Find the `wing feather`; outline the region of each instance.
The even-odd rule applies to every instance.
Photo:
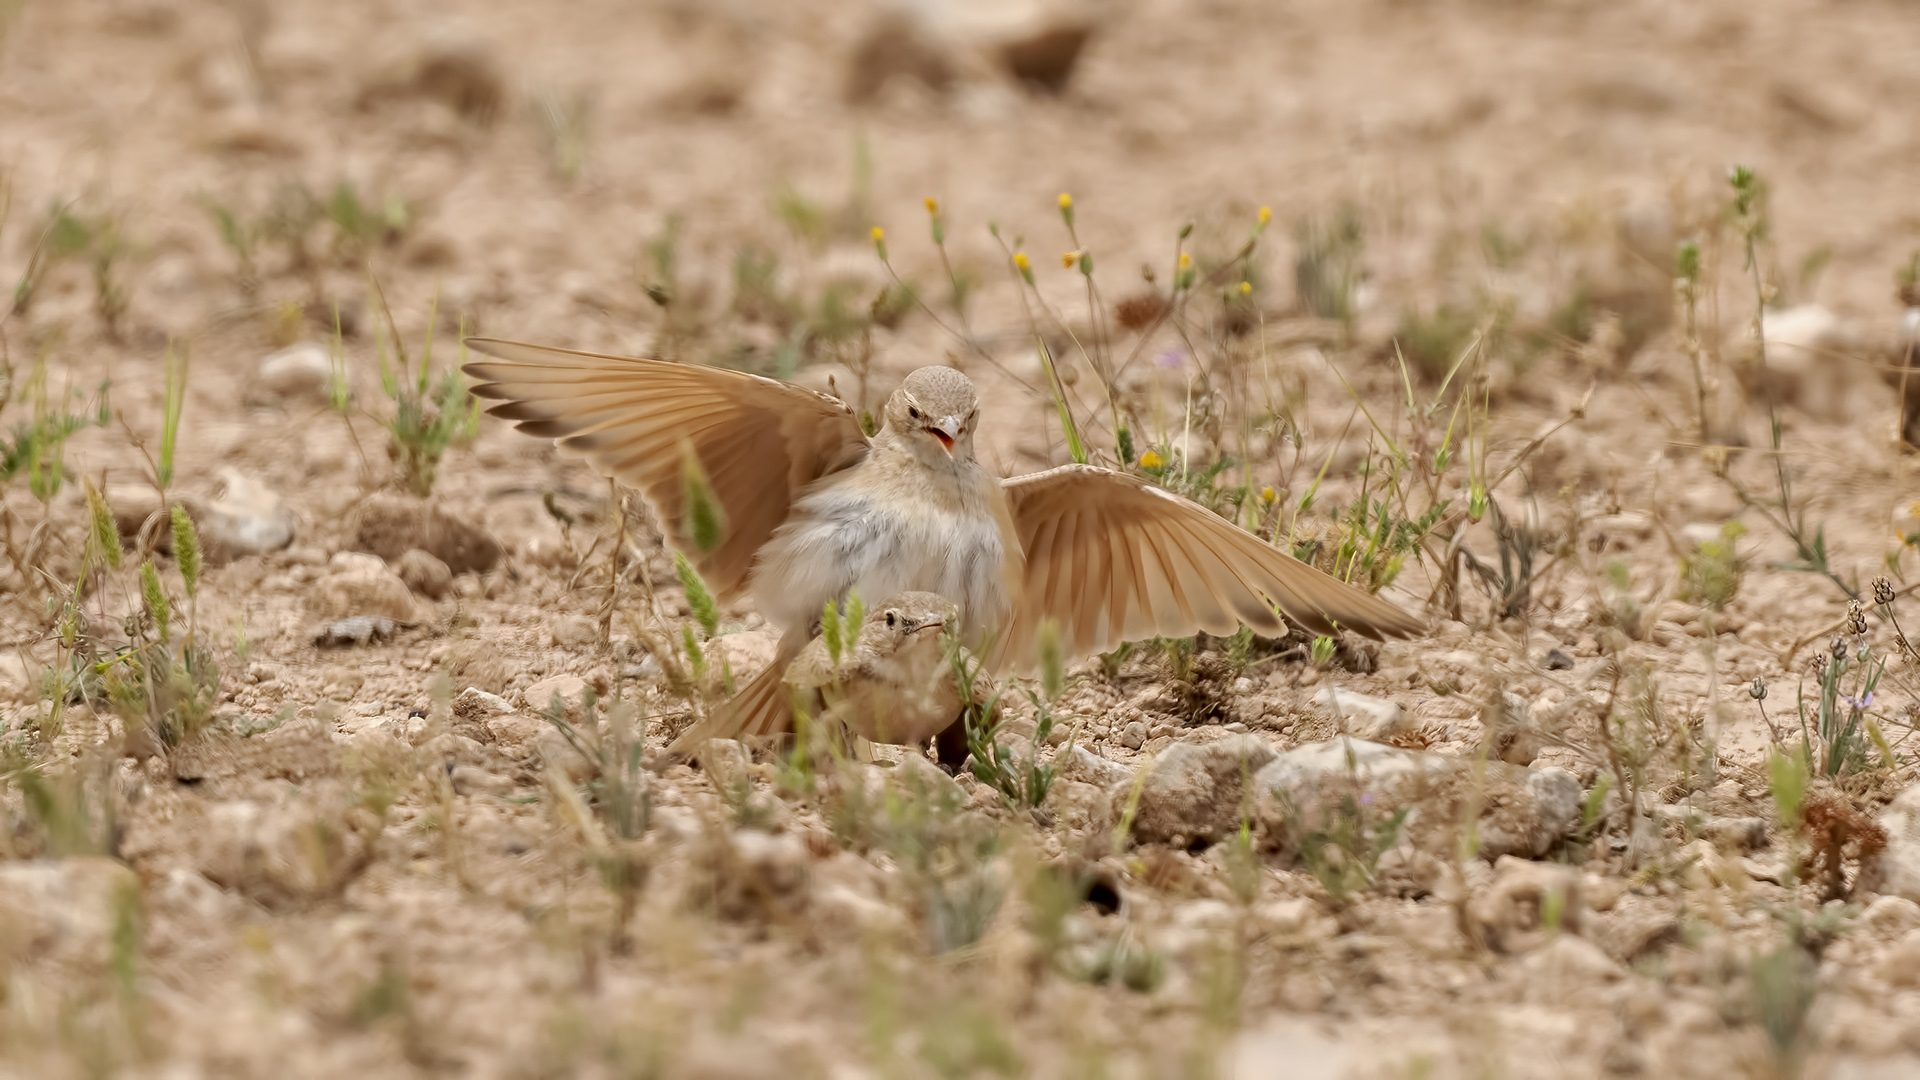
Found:
[[[1180,630],[1183,623],[1183,603],[1177,593],[1178,581],[1169,564],[1170,553],[1163,548],[1164,535],[1140,522],[1135,522],[1134,531],[1140,540],[1145,587],[1155,634],[1165,637],[1182,636]]]
[[[1184,556],[1177,568],[1192,610],[1193,622],[1208,633],[1220,636],[1232,635],[1243,620],[1237,612],[1230,611],[1236,594],[1246,591],[1246,584],[1181,516],[1167,516],[1154,523],[1169,534],[1172,548]]]
[[[1058,620],[1071,655],[1105,651],[1122,642],[1150,636],[1186,636],[1200,630],[1225,636],[1242,623],[1270,636],[1281,633],[1285,625],[1274,610],[1311,631],[1329,633],[1342,628],[1376,637],[1411,636],[1424,630],[1422,621],[1379,598],[1330,577],[1197,504],[1153,487],[1136,476],[1075,464],[1005,482],[1015,528],[1027,555],[1023,593],[1002,659],[1027,667],[1037,626],[1046,617]]]
[[[1070,618],[1063,618],[1063,627],[1071,627],[1071,631],[1063,631],[1063,641],[1093,640],[1105,634],[1106,601],[1111,594],[1110,581],[1115,577],[1112,563],[1113,549],[1105,536],[1078,534],[1093,524],[1082,514],[1075,514],[1076,542],[1085,553],[1082,574],[1075,580],[1073,592],[1075,600]]]
[[[1125,559],[1128,577],[1125,605],[1110,613],[1110,622],[1123,629],[1118,640],[1135,640],[1153,635],[1154,629],[1151,605],[1146,586],[1147,570],[1144,564],[1142,540],[1133,524],[1123,519],[1121,527],[1111,530],[1115,542]],[[1099,651],[1100,647],[1088,641],[1087,646]],[[1111,627],[1108,636],[1114,636]]]
[[[488,410],[530,435],[554,440],[558,447],[641,492],[658,515],[672,543],[684,544],[683,455],[688,446],[707,475],[728,524],[720,545],[712,552],[686,552],[709,583],[725,599],[742,594],[756,554],[787,516],[795,499],[810,485],[863,459],[870,447],[854,415],[841,401],[798,387],[731,370],[653,359],[614,357],[476,337],[467,344],[490,358],[466,363],[475,396],[500,402]]]

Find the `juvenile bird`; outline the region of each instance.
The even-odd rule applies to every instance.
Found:
[[[812,716],[844,724],[851,731],[873,742],[922,745],[950,726],[961,713],[962,706],[942,633],[955,614],[955,605],[944,597],[926,592],[907,592],[894,596],[866,615],[854,647],[835,663],[824,637],[813,639],[788,666],[782,678],[788,691]],[[976,698],[992,693],[988,681],[982,677],[975,682]]]
[[[708,738],[784,731],[791,718],[781,676],[811,637],[824,604],[856,590],[866,598],[929,590],[954,601],[962,642],[978,648],[990,642],[989,671],[1030,668],[1041,622],[1054,620],[1065,656],[1075,657],[1150,636],[1230,635],[1243,623],[1270,637],[1285,632],[1280,613],[1317,634],[1342,627],[1373,636],[1411,636],[1422,623],[1393,605],[1324,574],[1204,508],[1130,474],[1074,464],[1001,481],[976,460],[973,441],[980,414],[975,388],[957,369],[916,369],[886,402],[881,430],[869,440],[844,402],[797,386],[730,370],[662,360],[612,357],[488,339],[469,339],[470,347],[497,359],[468,362],[476,396],[502,401],[488,410],[642,491],[679,545],[723,600],[749,593],[764,617],[783,632],[774,665],[669,749],[680,753]],[[723,539],[708,552],[687,541],[692,475],[703,475],[726,521]]]

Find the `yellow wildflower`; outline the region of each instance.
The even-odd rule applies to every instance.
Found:
[[[1030,270],[1030,261],[1025,252],[1016,252],[1013,257],[1016,267],[1024,273]]]
[[[1264,502],[1269,503],[1274,502],[1277,497],[1275,490],[1272,486],[1264,486],[1261,491],[1261,497]]]
[[[1242,280],[1239,285],[1239,290],[1242,296],[1249,295],[1252,291],[1252,287],[1249,281]]]
[[[1258,221],[1261,226],[1269,225],[1272,217],[1271,207],[1263,205],[1258,212]]]
[[[1063,252],[1061,258],[1063,268],[1071,268],[1079,258],[1079,252],[1070,251],[1068,252]]]
[[[1179,255],[1178,266],[1180,270],[1186,270],[1192,267],[1192,260],[1189,254],[1184,252]]]
[[[923,199],[926,210],[929,215],[937,215],[939,212],[939,206],[937,200],[930,196]]]
[[[1139,465],[1146,469],[1158,469],[1164,466],[1164,461],[1158,453],[1152,450],[1148,450],[1139,457]]]
[[[1071,210],[1073,205],[1073,201],[1072,197],[1069,193],[1063,192],[1058,196],[1058,204],[1060,209],[1064,211]]]
[[[878,225],[871,227],[871,237],[875,243],[882,243],[885,239],[884,229]]]

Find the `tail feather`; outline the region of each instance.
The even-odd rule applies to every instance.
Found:
[[[690,755],[708,740],[719,738],[762,737],[776,735],[791,730],[793,721],[791,696],[784,680],[786,670],[798,648],[789,649],[783,637],[782,645],[772,663],[725,703],[678,737],[668,748],[668,753],[677,756]]]

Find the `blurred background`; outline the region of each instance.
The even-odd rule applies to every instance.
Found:
[[[672,356],[829,385],[868,408],[906,368],[960,362],[1019,423],[989,426],[986,453],[1004,473],[1064,460],[1033,341],[1045,338],[1087,423],[1101,427],[1101,385],[1116,378],[1135,448],[1224,439],[1231,370],[1258,356],[1261,406],[1296,460],[1250,478],[1289,491],[1315,438],[1342,443],[1329,477],[1338,484],[1369,452],[1352,430],[1352,392],[1398,394],[1401,356],[1431,389],[1480,337],[1502,437],[1525,438],[1596,382],[1605,422],[1671,438],[1688,425],[1683,408],[1650,407],[1647,386],[1712,397],[1714,416],[1692,440],[1764,442],[1753,328],[1756,287],[1730,205],[1729,168],[1751,167],[1764,302],[1774,316],[1778,393],[1827,426],[1871,418],[1876,439],[1898,420],[1886,369],[1902,361],[1900,274],[1912,278],[1920,217],[1910,197],[1920,137],[1903,108],[1920,82],[1920,28],[1897,1],[1648,4],[983,0],[977,3],[580,3],[565,5],[13,0],[0,49],[0,153],[11,195],[0,264],[17,289],[4,335],[18,366],[42,358],[81,388],[111,379],[120,409],[159,408],[168,342],[193,355],[184,476],[241,468],[322,519],[355,497],[351,486],[304,483],[356,470],[355,446],[340,425],[301,423],[337,389],[377,417],[384,335],[422,343],[426,326],[595,350]],[[1642,442],[1613,439],[1561,471],[1544,459],[1535,487],[1614,487],[1641,467]],[[1683,242],[1700,252],[1697,342],[1713,357],[1696,388],[1675,323],[1674,260]],[[1180,272],[1177,252],[1198,261],[1196,323],[1156,319]],[[1023,288],[1014,253],[1031,256],[1032,289]],[[81,458],[105,436],[79,434]]]
[[[1066,311],[1081,287],[1056,257],[1074,246],[1054,211],[1063,191],[1114,301],[1145,263],[1165,276],[1179,226],[1192,223],[1195,250],[1229,252],[1262,205],[1278,223],[1264,238],[1250,276],[1260,310],[1348,318],[1374,339],[1443,308],[1470,325],[1483,308],[1509,306],[1516,320],[1544,323],[1581,293],[1634,344],[1665,320],[1672,248],[1678,239],[1708,239],[1715,274],[1739,275],[1720,238],[1725,172],[1734,162],[1766,179],[1778,305],[1820,303],[1868,329],[1897,319],[1892,275],[1920,238],[1911,194],[1919,135],[1903,108],[1920,82],[1920,31],[1904,3],[583,2],[548,8],[511,4],[11,0],[0,45],[0,149],[13,194],[0,254],[10,277],[33,280],[7,331],[16,346],[58,334],[78,367],[107,368],[123,384],[167,337],[220,368],[301,336],[330,336],[336,306],[350,343],[367,333],[365,265],[381,275],[397,318],[419,321],[434,297],[448,326],[596,349],[697,353],[738,366],[793,371],[796,340],[849,332],[888,277],[873,255],[869,229],[888,228],[892,257],[907,280],[936,291],[943,276],[921,200],[936,198],[982,334],[1026,336],[1005,253],[986,230],[1023,241]],[[885,328],[875,348],[882,363],[932,358],[953,344],[923,317]],[[43,259],[33,256],[57,208],[71,220]],[[1352,279],[1352,295],[1320,296],[1318,278]],[[799,360],[832,359],[798,340]]]

